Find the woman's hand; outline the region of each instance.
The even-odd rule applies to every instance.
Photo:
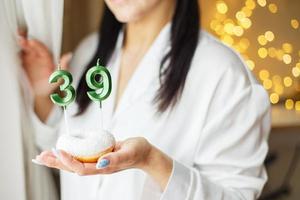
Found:
[[[21,48],[20,56],[23,67],[30,82],[35,96],[49,96],[57,87],[57,85],[51,85],[48,83],[48,79],[51,74],[55,69],[56,64],[55,66],[52,54],[44,44],[37,40],[33,39],[28,39],[26,31],[19,31],[19,44]],[[70,59],[71,54],[65,54],[61,60],[61,64],[62,68],[67,68],[67,64]]]
[[[173,164],[171,159],[169,157],[153,146],[144,138],[139,137],[137,138],[131,138],[116,144],[114,152],[109,153],[100,158],[97,163],[82,163],[80,162],[70,155],[63,151],[59,151],[55,152],[47,151],[42,152],[39,156],[36,157],[36,160],[42,164],[48,167],[55,168],[67,171],[76,173],[80,175],[109,174],[128,169],[135,168],[141,169],[147,173],[155,179],[161,186],[164,189],[167,183],[171,173]]]

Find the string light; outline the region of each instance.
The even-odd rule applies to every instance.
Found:
[[[268,54],[268,53],[267,49],[262,47],[263,48],[259,48],[258,50],[258,54],[260,58],[266,58]]]
[[[273,3],[271,3],[271,5],[270,3],[268,7],[270,12],[274,14],[277,13],[278,9],[277,5]]]
[[[265,45],[266,45],[268,41],[265,36],[266,35],[260,35],[258,38],[258,40],[259,44],[264,46]]]
[[[273,32],[271,31],[266,31],[264,35],[267,41],[271,42],[272,41],[275,39],[275,36]]]
[[[293,46],[289,43],[284,43],[282,46],[283,51],[286,53],[292,53],[293,49]]]
[[[293,83],[293,81],[291,77],[288,76],[284,78],[284,85],[287,87],[291,87]]]
[[[294,29],[298,29],[299,27],[299,23],[297,19],[292,19],[291,21],[291,25]]]
[[[276,93],[272,93],[270,96],[270,102],[273,104],[275,104],[279,102],[279,95]]]
[[[287,99],[285,102],[285,108],[288,110],[292,110],[294,107],[294,101],[291,99]]]
[[[219,13],[223,14],[227,13],[228,9],[228,8],[225,2],[221,1],[218,1],[216,7]]]
[[[261,7],[265,7],[267,3],[266,0],[257,0],[257,2]]]
[[[288,54],[284,54],[283,57],[283,62],[286,64],[290,64],[292,61],[292,57]]]
[[[295,109],[296,111],[300,111],[300,101],[296,101],[295,105]]]
[[[266,0],[244,0],[244,5],[235,12],[230,9],[231,8],[230,3],[226,3],[226,0],[216,0],[216,12],[213,19],[210,22],[210,29],[225,43],[241,53],[245,60],[245,64],[258,76],[263,86],[269,93],[270,102],[273,104],[278,104],[279,102],[283,102],[283,106],[288,110],[295,110],[300,111],[300,100],[289,98],[285,100],[284,95],[289,96],[292,90],[294,92],[300,92],[300,86],[299,82],[300,74],[300,50],[295,47],[292,43],[288,42],[279,43],[282,37],[269,27],[267,30],[262,30],[256,37],[256,44],[247,37],[247,31],[251,28],[251,34],[255,33],[253,30],[252,16],[256,13],[254,10],[259,9],[267,11],[271,16],[281,14],[279,3],[270,2]],[[271,74],[272,70],[268,70],[262,66],[265,62],[271,59],[279,61],[287,69],[289,74],[280,75],[276,74]],[[291,16],[288,21],[291,31],[299,30],[300,25],[299,20]],[[257,54],[253,54],[253,47]],[[267,67],[272,67],[272,64]]]

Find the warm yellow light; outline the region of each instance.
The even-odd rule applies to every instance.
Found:
[[[215,30],[216,34],[221,35],[223,35],[225,32],[223,27],[224,26],[220,24],[216,26]]]
[[[246,7],[250,9],[251,10],[253,10],[256,6],[256,2],[255,4],[254,0],[247,0],[245,3]]]
[[[266,48],[259,48],[258,50],[258,54],[260,58],[266,58],[268,54],[268,52]]]
[[[248,67],[251,71],[255,68],[255,63],[251,60],[246,60],[246,63]]]
[[[292,61],[292,57],[288,54],[284,54],[283,57],[283,62],[286,64],[290,64]]]
[[[216,5],[217,11],[222,14],[223,14],[227,13],[228,9],[228,7],[224,1],[218,1]]]
[[[282,95],[284,90],[284,89],[283,85],[279,84],[277,85],[275,85],[274,90],[278,95]]]
[[[283,80],[285,86],[287,87],[291,87],[293,83],[293,81],[291,77],[288,76],[284,78],[284,82]]]
[[[213,30],[215,30],[218,25],[220,25],[220,22],[217,20],[212,20],[210,23],[210,28]]]
[[[300,101],[296,101],[295,105],[295,109],[296,111],[300,111]]]
[[[220,21],[224,21],[225,20],[227,16],[224,14],[222,14],[218,12],[215,13],[215,18]]]
[[[234,21],[232,19],[228,18],[227,17],[224,21],[224,24],[230,23],[234,24]]]
[[[263,81],[263,85],[266,90],[267,90],[271,89],[273,84],[271,80],[270,79],[266,79]]]
[[[273,3],[271,3],[271,5],[270,3],[268,7],[270,12],[273,13],[277,13],[278,9],[277,5]]]
[[[261,7],[265,7],[267,3],[266,0],[257,0],[257,2]]]
[[[261,80],[265,80],[269,78],[270,75],[268,71],[266,70],[262,70],[259,72],[259,76]]]
[[[295,78],[296,76],[296,78],[300,76],[300,69],[298,67],[294,67],[292,70],[292,74],[293,74]]]
[[[248,54],[252,57],[251,51],[256,49],[259,58],[264,59],[268,57],[268,62],[270,58],[277,59],[291,67],[291,74],[285,76],[282,74],[278,75],[271,74],[267,67],[259,66],[257,75],[265,89],[270,92],[270,101],[275,104],[281,101],[281,95],[290,95],[290,90],[295,90],[295,92],[300,92],[300,84],[298,84],[297,78],[300,78],[300,51],[296,46],[296,44],[287,42],[283,43],[281,48],[278,48],[280,38],[270,25],[266,31],[257,35],[257,43],[250,46],[250,42],[246,31],[252,27],[252,16],[257,5],[265,8],[257,8],[264,11],[267,18],[272,13],[274,14],[279,12],[279,3],[269,0],[244,0],[245,5],[242,5],[236,13],[233,13],[230,9],[231,4],[225,0],[217,0],[215,5],[216,9],[214,16],[209,25],[216,35],[225,43],[241,53],[245,60],[245,63],[250,70],[254,70],[258,64],[263,65],[264,61],[259,61],[257,57],[252,61],[248,55]],[[292,29],[300,29],[299,19],[291,17],[288,20]],[[285,107],[290,110],[295,108],[296,100],[289,99],[285,101]],[[271,21],[274,19],[269,19],[267,20]],[[278,42],[274,40],[278,38]],[[300,109],[300,102],[299,104],[299,111]]]
[[[281,84],[281,77],[278,75],[274,75],[272,78],[272,80],[274,83],[275,84]]]
[[[250,44],[249,40],[247,38],[243,38],[239,41],[239,45],[242,50],[247,50]]]
[[[284,51],[280,49],[281,50],[277,50],[276,52],[276,56],[278,60],[282,61],[283,60],[284,52]]]
[[[226,23],[224,26],[224,28],[225,32],[231,35],[232,33],[233,35],[234,24],[230,23]]]
[[[232,37],[228,35],[224,35],[222,39],[223,42],[228,45],[231,46],[233,45],[234,41]]]
[[[243,35],[244,33],[244,29],[240,26],[234,26],[233,31],[234,34],[239,37]]]
[[[296,19],[292,19],[291,21],[291,25],[294,29],[298,29],[299,27],[299,21]]]
[[[245,18],[246,18],[246,14],[244,12],[240,11],[239,10],[236,14],[236,18],[239,20],[241,20]]]
[[[251,27],[252,23],[250,19],[248,18],[244,18],[240,20],[240,23],[243,28],[248,29]]]
[[[241,20],[241,24],[243,28],[247,29],[251,27],[252,26],[252,22],[249,18],[245,18]]]
[[[276,49],[274,47],[270,47],[269,49],[268,47],[268,54],[271,58],[275,58],[276,56]]]
[[[252,14],[252,10],[251,9],[247,7],[243,7],[242,10],[243,13],[245,13],[246,17],[250,17]]]
[[[275,104],[279,102],[279,95],[276,93],[272,93],[270,96],[270,102],[273,104]]]
[[[271,31],[267,31],[266,30],[265,35],[266,40],[270,42],[274,40],[275,36],[273,32]]]
[[[258,39],[259,44],[264,46],[265,45],[266,45],[268,41],[267,40],[265,36],[263,35],[259,35],[257,41]]]
[[[292,44],[288,43],[284,43],[282,46],[283,51],[286,53],[292,53],[293,49],[293,48]]]
[[[292,110],[294,107],[294,101],[291,99],[287,99],[285,102],[285,108],[288,110]]]

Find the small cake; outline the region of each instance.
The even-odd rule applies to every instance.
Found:
[[[65,134],[59,137],[56,146],[57,149],[62,150],[72,155],[78,160],[82,162],[88,163],[92,163],[96,162],[99,158],[108,153],[113,151],[116,142],[114,136],[105,130],[99,131],[76,131],[70,134]]]

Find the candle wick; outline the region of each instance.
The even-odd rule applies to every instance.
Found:
[[[70,135],[70,130],[68,120],[68,116],[66,108],[66,106],[63,106],[64,114],[65,125],[66,125],[67,134]]]
[[[100,111],[101,125],[101,130],[104,130],[103,120],[103,116],[102,105],[102,101],[100,101]]]
[[[57,67],[59,71],[60,69],[61,71],[61,63],[59,62]]]
[[[101,65],[100,64],[100,59],[98,57],[97,62],[97,66]]]

